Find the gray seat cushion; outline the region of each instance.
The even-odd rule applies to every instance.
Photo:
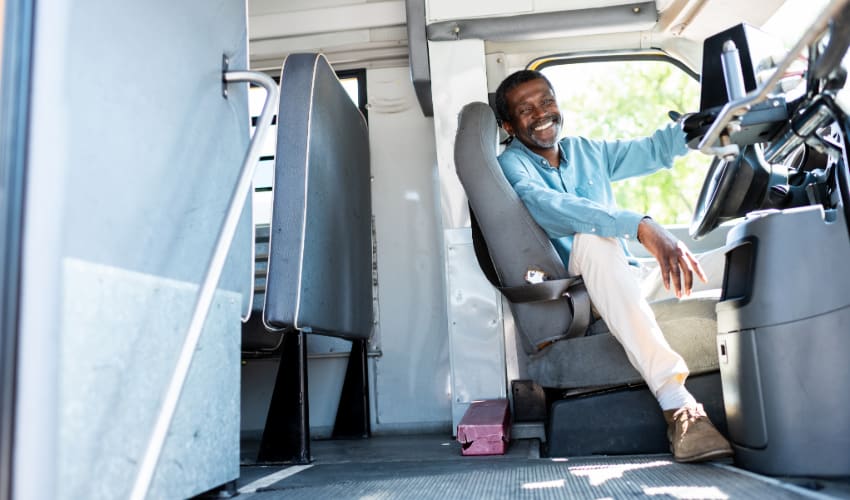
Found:
[[[630,363],[620,343],[607,330],[603,325],[599,334],[559,341],[537,354],[529,356],[524,360],[527,367],[527,376],[541,386],[568,389],[612,386],[643,383],[643,379]],[[715,307],[720,295],[713,293],[705,293],[685,300],[669,299],[652,303],[652,308],[664,335],[673,349],[683,357],[692,375],[719,370],[716,342],[717,329]]]
[[[273,216],[271,226],[268,273],[263,321],[269,329],[294,329],[351,339],[365,339],[371,335],[373,311],[372,288],[371,197],[369,145],[368,130],[363,116],[348,96],[324,56],[317,54],[291,54],[283,61],[274,188]]]

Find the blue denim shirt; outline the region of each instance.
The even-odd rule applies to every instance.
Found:
[[[574,233],[590,233],[605,237],[618,237],[626,250],[624,239],[636,238],[638,223],[647,215],[617,208],[611,185],[612,181],[650,174],[664,168],[671,168],[675,157],[689,152],[680,126],[671,124],[655,132],[649,137],[631,140],[604,141],[575,137],[566,137],[560,141],[560,166],[552,168],[546,159],[530,150],[518,140],[513,140],[499,157],[499,162],[506,177],[535,220],[547,233],[567,267]]]

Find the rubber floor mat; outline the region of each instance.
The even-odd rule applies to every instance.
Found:
[[[707,464],[677,464],[667,455],[654,456],[585,458],[581,459],[497,460],[478,458],[428,463],[409,461],[361,464],[354,463],[317,465],[251,494],[250,498],[265,499],[279,498],[294,499],[485,499],[636,498],[718,499],[753,498],[827,498],[816,492],[739,472],[731,467],[720,467]]]

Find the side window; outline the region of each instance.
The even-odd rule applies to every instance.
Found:
[[[579,62],[549,65],[541,70],[553,84],[564,119],[563,133],[597,139],[611,140],[643,137],[669,122],[668,111],[673,110],[683,113],[699,110],[699,82],[671,63],[661,60],[634,60]],[[664,170],[649,176],[617,182],[613,186],[619,207],[649,214],[663,224],[689,224],[710,159],[695,150],[677,159],[672,170]]]
[[[275,161],[278,117],[275,116],[261,150],[260,159],[254,178],[254,190],[253,201],[254,225],[271,223],[274,169]],[[365,108],[366,100],[365,91],[366,87],[365,76],[365,70],[353,70],[337,73],[340,81],[353,102],[357,105],[366,117]],[[251,116],[251,133],[253,133],[256,122],[260,115],[265,98],[265,90],[252,86],[249,90],[249,112]]]

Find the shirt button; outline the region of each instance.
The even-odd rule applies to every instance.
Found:
[[[596,232],[596,228],[591,228],[591,232]]]
[[[588,183],[589,185],[593,185],[593,181],[591,179]]]
[[[627,234],[625,235],[624,236],[625,239],[629,239],[630,237],[631,236]]]

